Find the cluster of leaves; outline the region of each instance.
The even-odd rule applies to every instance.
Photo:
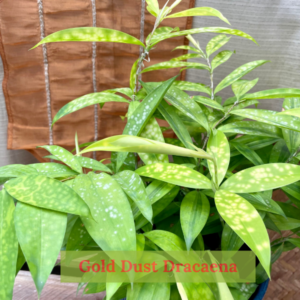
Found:
[[[117,42],[138,45],[145,49],[134,64],[130,75],[129,86],[87,95],[71,101],[56,114],[53,123],[68,114],[90,105],[112,102],[129,102],[126,125],[122,135],[110,137],[97,142],[79,145],[75,137],[76,153],[72,153],[58,146],[43,146],[56,162],[27,165],[11,165],[0,168],[0,183],[5,185],[0,195],[0,293],[1,299],[11,299],[15,276],[26,261],[40,295],[61,249],[72,250],[127,251],[160,250],[169,251],[224,250],[237,251],[245,245],[254,252],[259,260],[256,284],[231,284],[179,283],[172,285],[167,283],[143,284],[107,283],[86,283],[78,285],[88,294],[106,291],[106,299],[172,299],[249,299],[256,287],[270,276],[271,266],[282,253],[300,245],[300,238],[282,237],[270,245],[267,229],[281,233],[287,229],[299,235],[300,223],[300,154],[300,89],[277,89],[248,93],[259,80],[241,80],[242,76],[267,62],[262,60],[247,63],[233,71],[214,88],[213,73],[219,65],[227,61],[234,52],[226,50],[221,51],[210,61],[210,56],[226,44],[232,34],[255,41],[245,33],[235,29],[216,27],[199,28],[181,31],[177,28],[159,27],[163,19],[190,16],[215,16],[228,23],[227,19],[217,10],[205,6],[171,14],[173,9],[182,1],[178,0],[168,7],[159,8],[157,0],[147,0],[149,12],[156,17],[155,27],[144,43],[126,33],[104,28],[78,28],[63,30],[48,36],[38,44],[67,41]],[[212,85],[182,81],[172,78],[164,82],[142,82],[140,91],[137,78],[140,73],[170,68],[193,68],[207,71]],[[143,69],[143,60],[149,57],[151,50],[157,43],[176,36],[186,36],[193,46],[180,46],[175,49],[190,50],[188,54]],[[244,108],[257,103],[261,100],[285,98],[282,113],[266,110]],[[111,151],[111,162],[106,164],[81,155],[93,151]],[[191,34],[207,32],[220,33],[207,44],[205,52]],[[272,192],[280,188],[290,199],[285,203],[272,201]],[[164,138],[164,128],[159,126],[158,119],[165,120],[177,138]],[[218,93],[231,85],[234,96],[223,102]],[[192,58],[200,58],[202,62],[186,62]],[[197,96],[189,97],[188,91],[198,92]]]

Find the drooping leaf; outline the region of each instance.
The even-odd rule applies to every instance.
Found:
[[[264,164],[264,163],[258,154],[253,150],[247,146],[243,144],[231,142],[232,145],[244,156],[256,166]]]
[[[225,50],[217,54],[213,59],[211,63],[211,67],[212,71],[214,70],[220,65],[224,63],[229,60],[231,56],[232,56],[234,52],[233,51]]]
[[[187,194],[184,198],[181,204],[180,211],[180,220],[185,240],[187,249],[189,251],[194,241],[200,233],[207,221],[209,214],[210,209],[210,205],[208,200],[205,195],[197,191],[192,191]]]
[[[234,231],[249,247],[256,255],[259,259],[268,275],[270,276],[271,253],[269,237],[264,224],[259,214],[251,204],[241,197],[228,191],[222,191],[218,190],[215,195],[215,200],[216,206],[220,214],[225,221]]]
[[[230,226],[226,223],[225,225],[222,233],[221,246],[222,251],[238,251],[244,243],[244,241],[232,230]]]
[[[191,82],[185,81],[175,81],[173,85],[176,87],[181,90],[188,91],[202,92],[207,94],[210,95],[211,95],[211,89],[207,86],[203,84]]]
[[[282,163],[286,162],[290,155],[290,152],[285,141],[283,140],[279,140],[273,147],[270,156],[269,163]],[[292,131],[290,132],[297,133],[293,131]]]
[[[275,99],[280,98],[299,97],[300,95],[300,89],[286,88],[281,88],[277,89],[274,89],[256,92],[251,94],[247,94],[242,98],[247,100],[254,99]],[[285,112],[281,112],[280,114],[285,114]]]
[[[165,95],[167,91],[173,83],[178,76],[172,78],[161,84],[155,89],[151,93],[150,92],[138,107],[134,111],[128,119],[127,123],[123,131],[123,135],[128,135],[137,136],[141,133],[151,117],[157,108],[159,104]],[[126,158],[128,153],[119,153],[118,155],[116,168],[117,172],[123,164]]]
[[[239,67],[231,73],[220,82],[215,89],[215,93],[219,92],[220,91],[228,86],[232,84],[242,77],[250,72],[254,69],[268,62],[269,61],[263,60],[260,60],[256,61],[250,62]],[[256,98],[250,98],[253,99],[258,99]]]
[[[144,69],[143,70],[141,73],[144,73],[152,71],[159,70],[175,68],[197,69],[209,70],[209,68],[207,65],[199,63],[193,62],[172,61],[166,61],[168,62],[163,62],[155,64]]]
[[[217,102],[213,100],[212,100],[209,98],[201,96],[194,96],[193,99],[195,101],[208,106],[215,109],[222,111],[224,111],[224,108]]]
[[[300,166],[290,164],[278,163],[269,164],[252,167],[236,173],[228,179],[222,185],[220,189],[236,193],[250,193],[263,191],[270,190],[287,185],[300,180]]]
[[[75,28],[66,29],[52,33],[46,37],[31,49],[33,49],[37,47],[42,44],[53,42],[72,42],[76,41],[81,42],[113,42],[120,43],[133,44],[145,47],[145,46],[141,41],[134,37],[130,35],[120,31],[112,29],[96,27],[81,27]]]
[[[89,208],[85,202],[67,185],[57,180],[41,175],[30,175],[21,177],[11,180],[5,184],[5,188],[10,195],[19,201],[23,202],[30,205],[56,211],[84,216],[88,216],[90,213]]]
[[[208,7],[197,7],[195,8],[191,8],[187,10],[183,11],[170,15],[169,14],[166,18],[188,17],[193,16],[212,16],[220,18],[222,20],[228,24],[230,24],[228,20],[222,15],[222,13],[215,9]]]
[[[114,94],[112,93],[98,92],[100,93],[94,93],[88,94],[71,101],[60,109],[53,119],[52,126],[54,125],[56,121],[65,116],[71,113],[79,110],[88,106],[98,104],[102,104],[108,102],[122,102],[129,103],[129,101],[122,97]]]
[[[17,236],[30,270],[31,274],[36,286],[39,296],[54,266],[63,242],[65,232],[67,223],[67,214],[57,212],[43,209],[19,202],[16,207],[14,217]]]
[[[231,123],[222,126],[217,129],[225,133],[229,133],[246,134],[254,136],[258,136],[273,137],[282,138],[282,134],[281,129],[274,125],[271,125],[259,122],[247,121],[239,121]]]
[[[79,173],[82,173],[82,169],[81,165],[76,156],[75,156],[70,152],[63,148],[59,146],[54,146],[56,145],[51,146],[45,145],[47,146],[42,146],[39,148],[43,148],[55,156],[63,162],[69,166],[74,170]]]
[[[83,167],[94,170],[99,171],[107,172],[108,173],[112,173],[112,171],[106,166],[102,163],[96,160],[86,157],[78,156],[77,158],[81,165]]]
[[[210,173],[215,183],[219,186],[223,180],[227,171],[229,165],[230,159],[230,150],[228,141],[226,137],[222,131],[216,130],[218,131],[213,132],[210,137],[208,141],[207,148],[207,152],[215,159],[216,167],[213,161],[207,161]]]
[[[211,159],[211,156],[204,151],[200,149],[197,151],[192,150],[172,145],[139,137],[127,135],[121,135],[117,136],[113,136],[100,141],[96,142],[82,151],[81,153],[85,153],[95,151],[107,151],[130,152],[152,153],[183,156],[192,157],[204,158]]]
[[[153,178],[173,184],[197,189],[211,189],[211,183],[209,179],[203,175],[187,167],[181,165],[169,164],[157,163],[159,164],[148,165],[140,168],[136,170],[136,173],[142,176]]]
[[[0,274],[0,299],[12,299],[13,293],[14,284],[16,273],[16,267],[18,255],[18,241],[16,236],[14,220],[13,215],[14,215],[15,207],[14,202],[11,196],[3,189],[2,189],[0,193],[0,261],[1,265]]]
[[[244,95],[256,85],[259,79],[260,78],[258,78],[251,81],[247,80],[239,80],[233,83],[232,85],[232,89],[236,97],[237,101],[239,101],[243,95]]]
[[[62,164],[58,163],[38,163],[34,164],[28,165],[33,168],[37,171],[38,174],[44,175],[48,177],[54,178],[58,178],[76,176],[78,173],[72,170],[68,167]]]
[[[111,93],[115,94],[116,93],[120,93],[126,95],[127,97],[132,98],[133,94],[133,90],[132,92],[131,88],[116,88],[114,89],[109,89],[102,92],[103,93]],[[99,104],[102,105],[104,105],[104,103]]]
[[[219,34],[221,35],[216,36],[209,41],[206,47],[206,53],[208,57],[216,51],[227,43],[231,38],[223,34]]]
[[[169,61],[184,61],[184,60],[196,58],[203,57],[201,54],[193,54],[187,53],[189,54],[185,54],[175,58],[173,58]]]
[[[124,191],[135,203],[141,212],[148,221],[152,223],[153,212],[150,199],[149,199],[145,188],[142,180],[138,174],[132,171],[124,171],[112,176],[117,181]]]
[[[160,300],[169,299],[170,297],[170,283],[135,283],[132,288],[130,285],[128,285],[126,299],[129,300],[139,300],[141,299],[146,300],[150,300],[155,299]]]
[[[87,175],[83,174],[75,178],[73,187],[78,194],[86,201],[91,209],[92,215],[95,221],[90,218],[81,218],[87,230],[91,236],[103,251],[136,251],[136,238],[133,217],[128,200],[118,183],[110,176],[104,173],[96,174],[91,172]]]

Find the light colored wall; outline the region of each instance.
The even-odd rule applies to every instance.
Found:
[[[241,65],[251,61],[264,59],[272,61],[260,67],[245,76],[244,79],[251,79],[260,78],[258,83],[252,91],[256,91],[284,87],[300,88],[300,0],[216,0],[204,1],[196,0],[196,7],[207,6],[220,10],[223,14],[230,22],[232,28],[241,30],[249,34],[257,40],[259,46],[248,40],[237,37],[232,37],[229,43],[222,48],[222,50],[236,50],[236,54],[232,56],[230,60],[223,65],[217,68],[215,74],[215,84],[217,84],[232,71]],[[194,17],[193,28],[202,27],[227,27],[230,26],[216,18],[210,17]],[[206,71],[187,70],[187,81],[198,82],[209,84],[208,77]],[[266,109],[281,110],[282,99],[278,100],[261,100],[260,108]],[[206,43],[216,34],[200,34],[194,35],[200,42],[201,47],[205,49]],[[220,92],[220,96],[224,99],[233,96],[230,86]]]
[[[24,150],[7,150],[7,125],[8,121],[4,97],[1,85],[0,92],[0,167],[10,164],[26,164],[33,163],[37,161],[30,153]],[[0,59],[0,84],[2,84],[3,76],[3,67],[1,57]]]

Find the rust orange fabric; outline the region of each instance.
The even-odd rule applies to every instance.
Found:
[[[77,43],[69,42],[46,44],[46,60],[41,46],[33,50],[27,51],[41,40],[41,7],[38,0],[0,0],[0,53],[3,61],[5,74],[3,86],[9,122],[8,127],[8,149],[25,149],[31,152],[41,161],[46,153],[36,148],[36,146],[49,144],[49,123],[48,108],[50,103],[52,119],[60,108],[70,101],[86,94],[94,92],[93,82],[92,43]],[[96,43],[96,87],[98,92],[114,88],[129,86],[129,76],[132,65],[139,55],[140,46],[110,43]],[[91,0],[42,0],[42,13],[45,36],[62,29],[77,27],[93,26],[93,8]],[[95,0],[96,14],[96,27],[104,27],[119,30],[140,38],[140,29],[141,1],[123,0]],[[71,149],[74,145],[74,136],[77,131],[80,143],[93,141],[95,137],[94,114],[94,107],[92,106],[61,118],[53,127],[53,143]],[[107,103],[98,113],[98,140],[105,137],[122,133],[126,121],[122,121],[119,115],[125,115],[127,108],[127,104],[115,103]],[[151,65],[183,54],[183,50],[171,52],[176,46],[186,43],[184,36],[161,42],[151,54]],[[177,74],[179,70],[167,70],[159,72],[149,72],[142,76],[144,81],[158,81],[165,80]],[[191,27],[192,18],[177,18],[164,21],[162,25],[175,27],[179,26],[182,30]],[[154,23],[154,18],[146,10],[144,33],[145,37],[150,33]],[[183,0],[175,11],[184,10],[194,6],[194,0]],[[48,72],[49,93],[47,98],[45,75],[45,65]],[[108,156],[104,153],[100,153],[98,159]],[[162,7],[165,1],[159,1]],[[183,72],[182,79],[186,76]]]

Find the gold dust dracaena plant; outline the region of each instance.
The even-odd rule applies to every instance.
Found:
[[[217,10],[207,7],[194,8],[175,13],[179,0],[160,8],[156,0],[147,0],[148,10],[156,20],[153,30],[144,42],[123,32],[105,28],[76,28],[63,30],[49,35],[38,44],[67,41],[124,43],[141,46],[143,50],[138,60],[133,65],[127,86],[86,95],[70,102],[59,110],[53,120],[53,124],[64,116],[87,106],[109,102],[129,102],[125,128],[122,135],[109,137],[96,142],[79,145],[75,136],[75,149],[72,153],[58,146],[42,146],[56,162],[21,165],[10,165],[0,168],[1,184],[5,184],[0,196],[0,299],[11,299],[15,276],[26,261],[40,296],[61,249],[73,251],[97,250],[102,251],[133,251],[138,250],[189,251],[210,250],[237,251],[242,248],[253,250],[259,261],[256,270],[256,284],[217,284],[215,288],[204,283],[133,283],[85,283],[78,286],[87,294],[107,291],[106,299],[143,299],[172,299],[208,300],[249,299],[259,284],[270,278],[271,266],[283,252],[300,246],[300,240],[291,236],[299,233],[300,223],[300,154],[300,89],[282,88],[249,93],[259,80],[242,80],[243,76],[267,62],[263,60],[250,62],[236,69],[215,86],[214,75],[218,66],[228,61],[233,52],[228,50],[217,51],[228,43],[232,35],[256,42],[251,36],[239,30],[223,27],[208,27],[185,30],[163,26],[164,19],[192,16],[214,16],[229,24],[226,18]],[[138,82],[139,74],[169,68],[194,68],[206,73],[212,83],[208,86],[201,83],[179,81],[175,77],[163,82]],[[175,49],[189,50],[188,54],[144,68],[143,61],[151,57],[151,50],[159,43],[178,36],[187,36],[191,46],[180,46]],[[283,112],[246,108],[262,100],[284,98]],[[105,164],[83,155],[94,151],[111,151],[111,163]],[[192,35],[197,33],[216,33],[203,50]],[[290,229],[293,233],[270,244],[267,229],[280,233]],[[284,203],[272,200],[273,190],[282,190],[290,199]],[[219,92],[231,85],[233,97],[222,101]],[[164,138],[165,129],[173,131],[175,138]],[[160,127],[158,119],[166,121],[170,127]],[[200,62],[187,62],[196,57]],[[188,96],[191,90],[196,96]]]

